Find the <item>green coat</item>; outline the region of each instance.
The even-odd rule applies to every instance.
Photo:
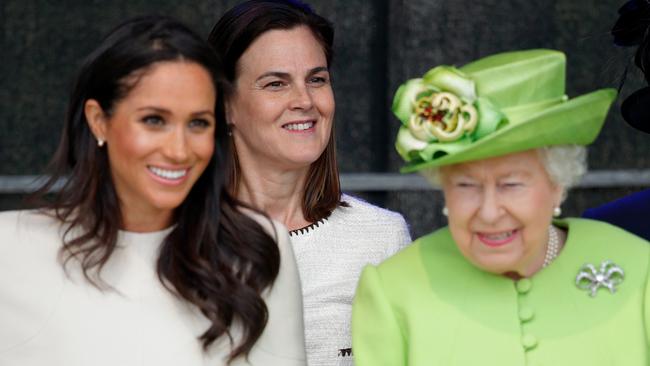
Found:
[[[568,219],[555,223],[569,229],[565,247],[553,263],[530,278],[516,281],[480,270],[468,262],[457,249],[446,227],[417,240],[404,250],[376,267],[370,266],[365,268],[359,283],[353,307],[353,350],[356,366],[439,365],[443,366],[510,365],[594,366],[601,365],[648,365],[648,331],[650,324],[650,299],[648,285],[650,246],[648,242],[608,224],[582,219]],[[576,288],[575,280],[580,268],[586,263],[594,264],[598,269],[604,260],[611,260],[625,271],[625,278],[613,294],[601,287],[593,298],[587,291]]]

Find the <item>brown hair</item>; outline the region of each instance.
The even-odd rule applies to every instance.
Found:
[[[97,101],[109,116],[115,104],[127,96],[133,85],[131,76],[146,69],[156,62],[185,60],[197,63],[211,73],[216,87],[222,71],[218,57],[205,41],[183,25],[167,17],[152,16],[132,19],[115,28],[88,57],[81,68],[75,82],[59,147],[50,165],[51,177],[32,198],[44,203],[44,209],[62,222],[65,228],[64,241],[60,254],[65,269],[72,259],[78,261],[85,277],[90,283],[102,290],[110,287],[101,280],[100,273],[116,249],[118,233],[122,223],[119,200],[112,181],[106,149],[98,148],[84,115],[84,105],[89,98]],[[215,132],[216,146],[210,162],[182,204],[175,211],[175,226],[162,243],[157,263],[158,278],[168,290],[199,309],[211,324],[199,338],[205,350],[218,338],[225,336],[232,340],[230,329],[236,319],[242,326],[242,339],[234,343],[229,358],[229,362],[239,356],[247,355],[264,330],[269,314],[261,293],[272,285],[279,271],[280,255],[276,242],[257,222],[241,211],[242,204],[233,198],[224,187],[227,178],[228,128],[224,120],[217,120]],[[67,176],[60,192],[52,196],[48,195],[52,187]]]
[[[308,26],[322,47],[326,57],[328,68],[332,65],[334,31],[330,22],[317,14],[307,5],[299,1],[291,0],[251,0],[236,6],[225,13],[216,24],[209,35],[208,42],[212,45],[223,60],[226,82],[224,87],[226,99],[232,94],[237,76],[237,62],[253,41],[267,31],[277,29],[290,29],[300,26]],[[336,157],[335,132],[333,125],[329,140],[323,153],[310,167],[304,189],[302,210],[306,220],[313,222],[326,218],[338,205],[347,205],[342,201]],[[230,152],[231,169],[228,187],[231,194],[236,194],[240,183],[241,171],[235,147]]]

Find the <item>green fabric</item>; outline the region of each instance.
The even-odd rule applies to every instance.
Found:
[[[565,94],[565,68],[566,60],[564,54],[558,51],[541,49],[533,50],[509,52],[486,57],[461,67],[460,70],[471,77],[476,84],[477,95],[488,98],[500,108],[504,108],[557,99]]]
[[[504,155],[510,153],[528,150],[545,146],[576,144],[581,145],[587,145],[595,140],[603,124],[610,105],[617,93],[609,88],[581,96],[547,109],[543,112],[532,116],[524,122],[510,124],[453,154],[446,155],[435,160],[407,166],[400,170],[404,172],[413,172],[431,166],[440,166]]]
[[[427,84],[433,85],[442,90],[450,92],[470,102],[476,100],[475,87],[476,89],[475,83],[472,79],[464,78],[467,76],[454,67],[442,65],[429,70],[422,78],[423,82]]]
[[[478,109],[478,125],[472,134],[455,141],[440,142],[435,140],[419,141],[409,136],[408,129],[401,128],[396,143],[396,148],[407,163],[401,172],[413,172],[426,168],[488,158],[545,146],[574,144],[587,145],[594,141],[603,125],[609,108],[616,96],[616,91],[612,89],[603,89],[569,100],[565,94],[565,76],[566,60],[564,54],[555,50],[537,49],[502,53],[486,57],[466,65],[456,70],[449,67],[437,66],[424,76],[432,74],[438,79],[437,87],[444,91],[469,89],[469,85],[474,86],[477,99],[472,101]],[[414,97],[427,86],[422,79],[411,79],[398,89],[393,102],[393,111],[406,127],[414,111]]]
[[[493,365],[506,366],[539,365],[567,366],[648,365],[648,336],[650,313],[650,292],[648,288],[649,243],[620,229],[604,223],[581,219],[568,219],[557,224],[568,228],[569,235],[565,247],[554,262],[531,278],[516,282],[505,277],[484,272],[471,265],[459,252],[446,228],[419,239],[404,250],[376,267],[368,266],[363,271],[354,301],[352,327],[355,362],[356,366],[460,366]],[[594,298],[576,287],[574,281],[580,267],[586,263],[599,264],[608,259],[623,268],[626,277],[614,295],[601,288]],[[529,282],[530,291],[522,294],[516,290]]]

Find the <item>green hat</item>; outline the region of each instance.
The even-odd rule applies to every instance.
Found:
[[[558,51],[539,49],[503,53],[489,56],[468,64],[458,69],[450,66],[439,66],[428,71],[422,78],[409,80],[400,86],[395,95],[392,110],[402,123],[397,137],[396,148],[398,152],[407,163],[401,172],[412,172],[425,168],[488,158],[545,146],[570,144],[587,145],[595,139],[603,124],[609,108],[616,95],[616,91],[612,89],[603,89],[571,99],[565,95],[565,55]]]

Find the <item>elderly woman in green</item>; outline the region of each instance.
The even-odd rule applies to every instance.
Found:
[[[452,365],[648,365],[649,296],[647,287],[650,247],[646,241],[607,224],[581,219],[559,219],[561,203],[569,187],[585,172],[585,146],[596,138],[616,92],[601,90],[569,100],[565,95],[565,58],[562,53],[546,49],[497,54],[456,69],[443,66],[431,70],[421,79],[410,80],[399,89],[392,109],[403,123],[397,139],[397,149],[408,164],[403,171],[420,171],[443,188],[448,226],[424,237],[378,266],[366,266],[359,283],[353,309],[353,349],[357,366]]]

